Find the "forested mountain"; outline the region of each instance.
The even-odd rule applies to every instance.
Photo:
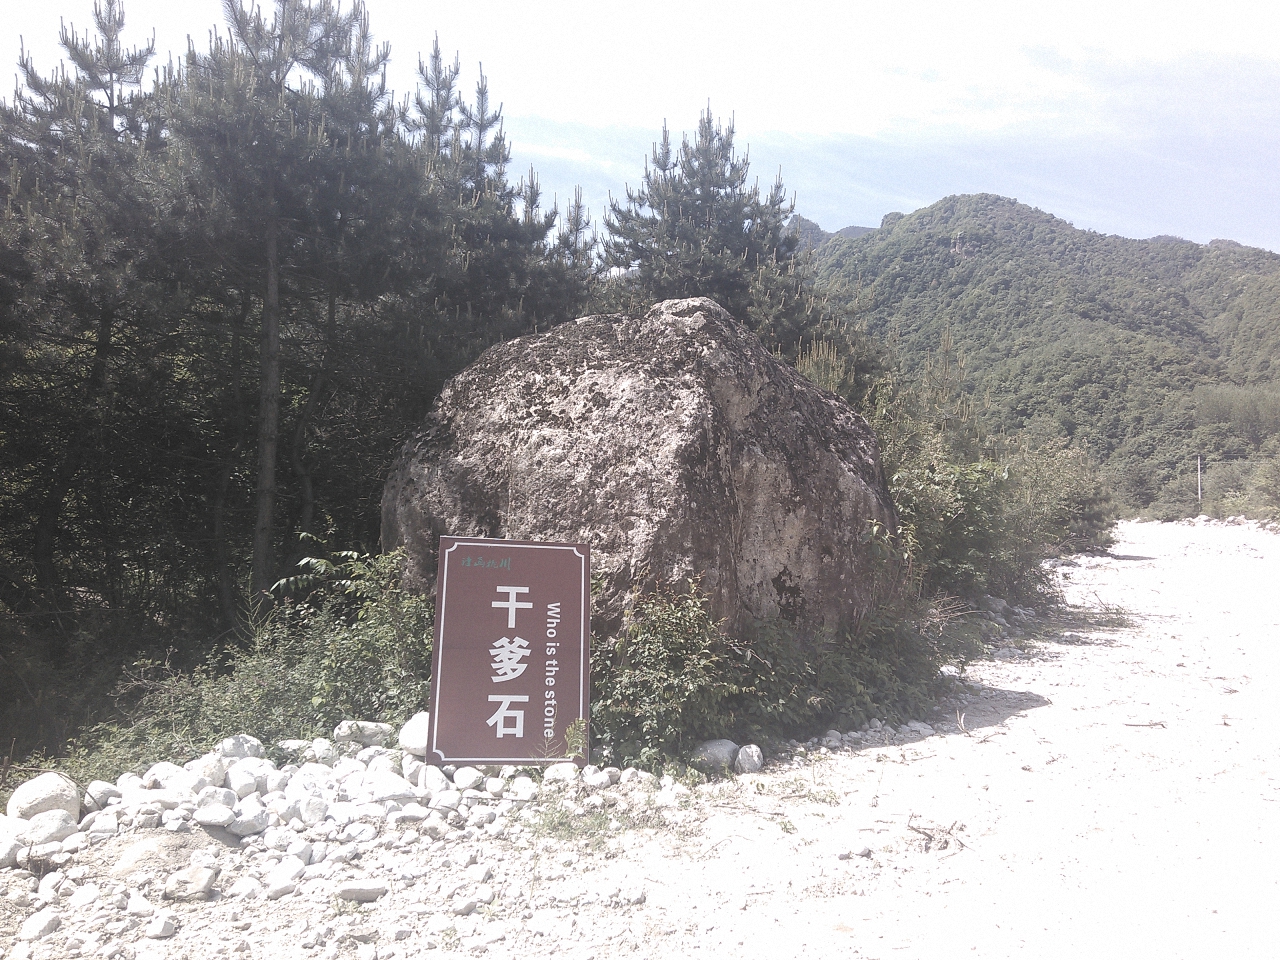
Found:
[[[1049,214],[1000,196],[952,196],[910,215],[889,214],[879,229],[858,237],[829,236],[813,252],[816,276],[873,336],[885,339],[906,371],[919,370],[949,332],[965,371],[965,389],[985,430],[1059,435],[1088,450],[1104,464],[1119,498],[1130,507],[1183,510],[1195,497],[1196,455],[1211,463],[1252,463],[1274,456],[1280,427],[1280,256],[1225,240],[1202,245],[1171,237],[1135,240],[1080,230]]]

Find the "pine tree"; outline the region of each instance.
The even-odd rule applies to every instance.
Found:
[[[643,309],[655,300],[706,295],[753,328],[771,345],[793,353],[803,332],[822,320],[822,305],[810,289],[797,256],[798,236],[786,228],[795,203],[788,200],[780,174],[766,193],[749,180],[749,158],[735,153],[733,122],[724,128],[714,121],[709,108],[701,115],[695,139],[684,138],[679,148],[674,150],[666,124],[646,163],[640,188],[627,190],[625,201],[611,199],[606,217],[603,265],[619,274],[606,293],[606,299],[629,310]]]
[[[27,503],[35,579],[43,604],[56,608],[62,602],[62,573],[57,551],[67,520],[67,505],[82,474],[112,427],[110,414],[120,355],[149,353],[137,343],[153,326],[154,298],[144,265],[154,254],[146,219],[154,201],[154,179],[148,175],[155,138],[147,123],[147,99],[138,88],[154,46],[126,49],[121,39],[125,23],[124,8],[115,0],[104,0],[93,7],[97,38],[62,28],[61,43],[73,66],[43,77],[25,52],[19,63],[23,84],[0,114],[0,167],[4,170],[3,248],[13,265],[9,319],[14,338],[0,374],[4,399],[22,398],[0,434],[0,449],[22,462],[7,462],[4,472],[20,482],[5,485],[5,498]],[[115,591],[100,583],[96,589],[110,601]],[[8,516],[7,529],[27,525]]]

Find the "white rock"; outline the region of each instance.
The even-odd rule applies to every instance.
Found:
[[[339,755],[332,742],[324,738],[316,738],[304,752],[304,757],[320,765],[331,765],[339,759]]]
[[[259,896],[262,892],[262,884],[256,879],[250,876],[242,876],[231,885],[227,892],[227,897],[238,898],[253,898]]]
[[[48,809],[31,817],[26,833],[27,842],[33,845],[60,842],[76,833],[78,829],[77,817],[66,810],[66,809]]]
[[[112,798],[117,799],[121,797],[121,790],[114,785],[98,779],[90,783],[86,789],[83,799],[83,807],[89,810],[98,810],[105,809]]]
[[[238,798],[243,798],[257,791],[258,787],[256,770],[237,764],[227,770],[224,781],[225,788],[235,793]]]
[[[577,765],[571,762],[563,762],[550,765],[543,773],[543,783],[558,782],[574,782],[579,779],[580,771]]]
[[[417,800],[420,790],[403,778],[388,772],[378,771],[365,775],[362,792],[369,802],[382,803],[393,800],[403,802]]]
[[[330,805],[324,799],[317,797],[307,797],[298,801],[298,817],[306,826],[312,827],[324,821]]]
[[[223,782],[229,759],[218,752],[212,752],[204,755],[188,762],[184,765],[185,770],[193,774],[208,780],[210,784],[218,785]]]
[[[104,838],[116,835],[119,830],[119,820],[115,813],[109,811],[105,811],[95,817],[88,831],[91,839]]]
[[[29,824],[26,819],[11,817],[4,814],[0,814],[0,838],[9,837],[21,838],[25,836],[26,831]]]
[[[357,902],[372,902],[382,897],[388,892],[389,888],[386,882],[374,879],[361,879],[347,881],[338,885],[335,892],[338,898],[345,900]]]
[[[418,786],[434,794],[446,790],[454,788],[452,782],[439,767],[431,764],[425,764],[421,770],[417,781]]]
[[[360,821],[348,824],[339,835],[339,840],[346,842],[367,843],[377,838],[378,834],[378,828],[372,824]]]
[[[294,841],[286,848],[286,852],[290,857],[294,857],[301,861],[304,865],[308,865],[312,862],[314,854],[314,848],[312,844],[299,837],[295,837]]]
[[[228,828],[236,819],[236,815],[232,807],[219,803],[211,803],[197,808],[193,815],[195,822],[203,826]]]
[[[370,721],[347,720],[341,722],[335,727],[333,738],[334,742],[356,742],[365,746],[382,745],[391,735],[393,731],[392,725]]]
[[[534,781],[528,776],[517,776],[511,781],[510,790],[515,800],[528,802],[536,799],[538,795],[538,788]]]
[[[269,826],[269,815],[265,807],[257,803],[250,803],[246,801],[236,810],[236,818],[225,828],[235,836],[245,837],[263,832]]]
[[[186,902],[206,900],[213,896],[215,884],[220,872],[218,867],[193,865],[170,875],[166,881],[163,893],[163,898]]]
[[[278,877],[273,874],[266,879],[263,896],[269,900],[277,900],[297,890],[297,880]]]
[[[41,900],[52,901],[57,897],[59,889],[66,880],[65,873],[59,869],[42,876],[36,889],[37,895]]]
[[[267,899],[274,900],[293,892],[296,888],[296,882],[302,877],[306,870],[306,864],[302,859],[292,856],[286,856],[269,874],[265,882],[265,895]]]
[[[172,917],[163,914],[153,917],[147,925],[143,935],[151,939],[165,939],[174,935],[177,929]]]
[[[10,869],[16,866],[18,853],[27,846],[24,842],[15,836],[0,836],[0,869]]]
[[[176,778],[189,774],[184,768],[167,761],[161,761],[152,765],[142,776],[143,784],[153,789],[170,786],[170,782]]]
[[[88,834],[84,832],[76,832],[64,839],[61,843],[61,852],[67,854],[72,854],[80,852],[85,849],[90,845],[90,838]]]
[[[98,900],[101,894],[100,888],[92,883],[87,883],[74,892],[67,901],[68,909],[79,910],[92,904]]]
[[[491,879],[492,875],[492,870],[489,865],[481,863],[476,863],[467,867],[465,873],[468,880],[477,884],[484,883]]]
[[[759,772],[763,768],[764,760],[761,748],[754,744],[748,744],[738,750],[734,765],[735,772],[739,774],[746,774]]]
[[[431,809],[452,810],[456,810],[461,802],[462,796],[460,792],[455,790],[448,790],[435,794],[432,798],[429,805]]]
[[[219,804],[233,808],[238,798],[234,790],[212,785],[201,790],[196,798],[197,807]]]
[[[409,719],[401,729],[398,738],[399,747],[409,753],[419,757],[427,756],[429,749],[429,714],[425,712],[419,712]]]
[[[24,941],[33,941],[41,939],[56,931],[61,924],[61,915],[51,908],[45,908],[30,916],[22,923],[18,935],[18,939]]]
[[[49,772],[40,775],[19,785],[10,796],[6,811],[8,816],[29,820],[41,813],[56,810],[65,811],[78,823],[80,812],[80,799],[77,785],[69,778],[59,773]]]
[[[464,766],[457,769],[453,776],[453,782],[458,790],[476,789],[484,780],[486,776],[474,767]]]
[[[584,771],[582,780],[584,785],[592,789],[599,789],[611,786],[613,782],[607,772],[597,769],[590,772]]]
[[[143,896],[137,893],[131,893],[126,906],[126,913],[131,916],[143,918],[152,916],[155,912],[154,906]]]
[[[220,744],[217,751],[224,757],[233,758],[241,758],[250,757],[259,758],[264,755],[263,744],[257,739],[244,733],[224,739]]]

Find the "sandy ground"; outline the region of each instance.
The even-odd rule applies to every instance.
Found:
[[[648,887],[646,951],[655,956],[794,957],[808,952],[855,957],[1279,957],[1280,793],[1275,701],[1280,687],[1280,536],[1247,526],[1125,523],[1110,554],[1065,571],[1067,598],[1096,611],[1123,608],[1128,626],[1073,631],[1038,643],[1029,659],[984,663],[968,672],[982,689],[964,708],[968,733],[934,736],[915,744],[834,755],[806,768],[739,780],[680,844],[649,839],[611,870],[622,878],[642,867]],[[658,842],[673,847],[669,856],[653,857]],[[838,858],[870,846],[871,857]]]

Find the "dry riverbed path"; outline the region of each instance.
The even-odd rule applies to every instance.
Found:
[[[1280,536],[1249,525],[1123,523],[1110,556],[1084,559],[1063,571],[1068,600],[1093,611],[1093,628],[1068,630],[1035,643],[1026,658],[982,663],[966,675],[979,688],[963,706],[965,729],[900,746],[837,754],[784,773],[767,773],[725,786],[677,857],[645,857],[650,909],[666,913],[667,927],[658,956],[797,956],[809,951],[853,957],[1274,957],[1280,954],[1280,934],[1272,912],[1280,900],[1280,773],[1274,717],[1280,678]]]

